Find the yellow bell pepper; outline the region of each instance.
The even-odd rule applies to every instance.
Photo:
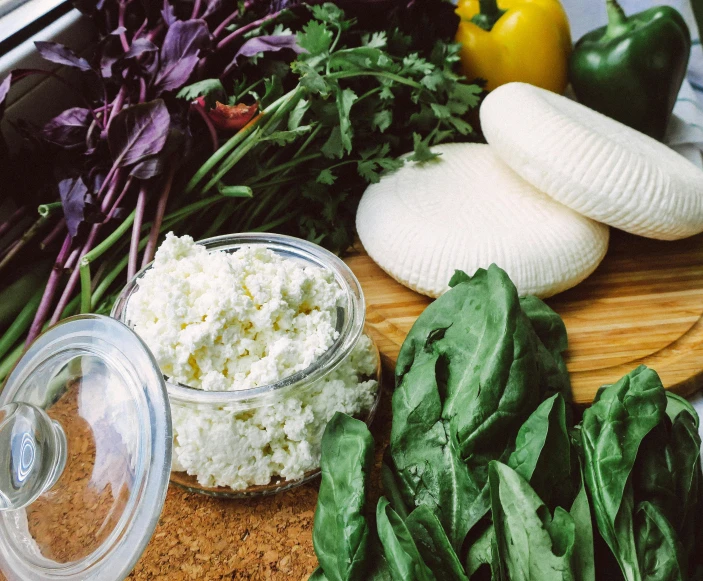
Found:
[[[462,45],[460,56],[464,74],[470,81],[477,78],[486,79],[486,90],[491,90],[503,84],[514,81],[526,82],[561,94],[567,86],[568,61],[572,46],[568,20],[559,0],[500,0],[500,6],[493,0],[460,0],[456,12],[461,18],[455,39]]]

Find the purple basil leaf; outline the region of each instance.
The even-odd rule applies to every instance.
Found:
[[[85,148],[87,132],[92,118],[90,110],[85,108],[76,107],[68,109],[48,122],[41,131],[41,135],[46,141],[67,149],[72,149],[84,146]]]
[[[190,20],[188,21],[178,21],[171,25],[166,33],[160,55],[160,66],[155,78],[154,87],[157,94],[166,91],[177,89],[184,85],[188,80],[198,62],[200,50],[210,45],[210,36],[207,25],[204,20]]]
[[[159,99],[147,103],[134,105],[124,109],[113,119],[108,128],[108,144],[116,166],[123,167],[135,164],[152,155],[159,153],[165,145],[170,126],[170,115],[163,101]]]
[[[61,200],[68,231],[73,239],[77,235],[80,226],[84,220],[84,214],[88,189],[81,177],[61,180],[58,185]]]
[[[85,198],[85,203],[83,213],[83,222],[90,224],[95,224],[103,222],[106,216],[100,209],[100,205],[90,193]]]
[[[140,38],[133,41],[129,50],[125,53],[123,58],[126,59],[137,58],[145,54],[158,51],[158,47],[152,42],[146,38]]]
[[[206,18],[213,14],[221,8],[223,4],[223,0],[206,0],[206,5],[207,3],[206,9],[201,18]]]
[[[144,180],[152,178],[163,173],[164,167],[164,160],[162,156],[157,154],[143,160],[134,166],[130,172],[130,175],[139,179]]]
[[[161,15],[166,25],[170,27],[172,25],[177,21],[174,6],[167,1],[169,0],[164,0],[164,5],[161,11]]]
[[[279,35],[277,36],[261,36],[252,38],[246,41],[240,48],[235,56],[235,60],[239,57],[250,57],[263,52],[275,52],[284,49],[290,49],[297,53],[307,52],[301,47],[297,43],[295,35]]]
[[[105,41],[102,47],[102,53],[100,57],[100,73],[103,78],[110,78],[113,74],[113,67],[124,54],[124,52],[119,39],[117,36],[109,36]]]
[[[226,68],[220,77],[225,77],[235,68],[240,57],[250,57],[263,52],[276,52],[285,49],[290,49],[297,53],[307,52],[303,48],[298,45],[294,35],[280,35],[276,36],[261,36],[252,38],[248,40],[240,47],[233,60]]]
[[[181,154],[186,141],[187,135],[183,129],[172,123],[164,148],[157,154],[149,157],[136,164],[129,174],[143,180],[152,178],[163,173],[168,164],[178,163],[179,156],[173,154]]]
[[[77,68],[84,71],[90,71],[91,67],[87,60],[78,56],[70,49],[58,43],[40,41],[36,41],[35,45],[39,53],[44,59],[54,63]]]

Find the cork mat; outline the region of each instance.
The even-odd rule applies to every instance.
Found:
[[[272,496],[246,500],[223,500],[186,492],[174,485],[170,486],[161,518],[150,543],[128,579],[132,581],[180,581],[281,580],[306,581],[317,565],[312,543],[312,530],[319,478],[301,487]],[[391,423],[390,390],[383,389],[378,411],[371,430],[376,441],[376,467],[371,477],[370,506],[374,506],[380,494],[380,468],[383,451],[388,443]],[[387,386],[392,385],[392,375],[386,368],[383,383]]]
[[[276,580],[306,581],[317,566],[312,540],[312,531],[319,484],[319,478],[297,488],[271,496],[245,500],[225,500],[192,493],[171,484],[161,516],[153,536],[128,579],[132,581],[193,581]],[[389,389],[383,389],[375,421],[371,428],[376,444],[376,464],[371,479],[369,506],[374,507],[380,495],[380,469],[383,451],[389,442],[391,415]],[[384,371],[383,385],[392,385],[392,372]],[[1,572],[0,581],[7,581]],[[60,543],[67,539],[53,539]]]

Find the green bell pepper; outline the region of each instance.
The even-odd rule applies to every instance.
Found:
[[[668,6],[654,7],[628,17],[615,0],[606,0],[608,25],[589,32],[577,42],[570,59],[569,74],[571,83],[578,100],[587,106],[659,140],[663,139],[679,90],[685,76],[691,47],[690,33],[681,13]]]

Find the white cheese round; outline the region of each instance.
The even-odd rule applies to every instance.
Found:
[[[462,269],[470,275],[494,262],[507,272],[521,295],[549,296],[574,286],[593,271],[606,253],[609,234],[607,227],[579,215],[540,192],[507,167],[486,144],[445,144],[433,148],[441,157],[421,164],[408,162],[400,169],[383,177],[380,182],[369,187],[361,199],[356,220],[359,237],[370,257],[399,282],[423,294],[435,297],[443,293],[455,269]]]
[[[674,240],[703,232],[703,171],[666,146],[643,134],[569,99],[539,88],[521,83],[510,83],[497,88],[486,97],[480,111],[482,129],[489,144],[510,167],[541,191],[574,210],[593,219],[634,234],[664,240]]]

